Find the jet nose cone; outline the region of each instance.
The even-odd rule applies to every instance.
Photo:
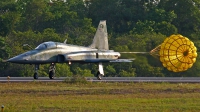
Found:
[[[28,62],[28,60],[27,56],[21,55],[17,55],[19,56],[16,56],[7,60],[7,62],[16,63],[25,63],[27,60]]]
[[[27,52],[26,52],[22,54],[16,56],[7,60],[7,62],[15,63],[24,64],[29,63],[31,59],[31,55],[30,57],[31,52],[29,51]]]
[[[7,62],[16,63],[20,62],[22,60],[18,57],[14,57],[9,59],[8,58]]]

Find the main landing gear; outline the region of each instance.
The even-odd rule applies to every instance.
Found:
[[[96,76],[98,80],[101,80],[104,75],[103,67],[102,63],[99,63],[99,67],[98,65],[99,69],[96,75]]]
[[[56,71],[55,64],[56,63],[51,63],[49,67],[49,77],[50,79],[54,79],[55,75],[55,69]],[[35,64],[35,72],[33,76],[34,79],[38,79],[38,76],[39,64]]]
[[[104,77],[104,72],[102,63],[99,63],[98,66],[98,71],[96,75],[96,76],[98,80],[102,80],[103,75]],[[54,79],[55,75],[55,69],[56,71],[55,64],[56,63],[51,63],[49,67],[49,77],[50,79]],[[39,64],[35,64],[35,72],[33,76],[34,79],[38,79],[38,76]]]

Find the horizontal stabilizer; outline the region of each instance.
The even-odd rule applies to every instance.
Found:
[[[114,60],[111,59],[86,59],[88,60],[84,60],[84,62],[92,63],[103,62],[109,62]]]
[[[105,62],[133,62],[131,61],[136,59],[87,59],[89,60],[84,60],[85,62],[92,63]]]
[[[109,61],[112,62],[131,62],[136,59],[116,59],[118,60]]]
[[[119,53],[131,54],[149,54],[149,52],[121,52]]]

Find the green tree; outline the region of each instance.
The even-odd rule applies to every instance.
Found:
[[[5,70],[8,68],[9,64],[10,63],[7,63],[3,62],[7,59],[9,58],[7,57],[9,57],[11,52],[11,48],[6,44],[8,43],[6,43],[4,38],[0,36],[0,62],[1,60],[0,65],[0,69],[1,73],[0,71],[1,76],[5,75],[6,74]]]
[[[0,31],[0,36],[6,36],[13,31],[16,27],[16,26],[20,20],[20,15],[22,14],[18,13],[17,8],[17,4],[16,6],[15,2],[11,1],[1,1],[0,4],[0,26],[1,24]]]
[[[189,35],[194,32],[199,32],[199,28],[198,28],[200,24],[200,17],[199,4],[200,4],[199,0],[177,0],[179,1],[173,0],[166,0],[164,1],[160,1],[159,7],[162,7],[164,10],[172,12],[170,11],[172,11],[177,15],[177,19],[176,17],[172,22],[177,28],[178,29],[178,33],[182,34],[186,36],[190,36]]]

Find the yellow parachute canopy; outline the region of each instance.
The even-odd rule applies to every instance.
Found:
[[[194,45],[194,43],[187,38],[181,35],[171,35],[171,36],[165,39],[163,43],[156,48],[151,51],[150,53],[159,56],[161,63],[162,61],[163,66],[167,68],[169,70],[175,72],[179,72],[187,70],[187,69],[192,67],[193,63],[196,61],[197,53],[197,49]],[[157,49],[157,54],[155,53]]]

